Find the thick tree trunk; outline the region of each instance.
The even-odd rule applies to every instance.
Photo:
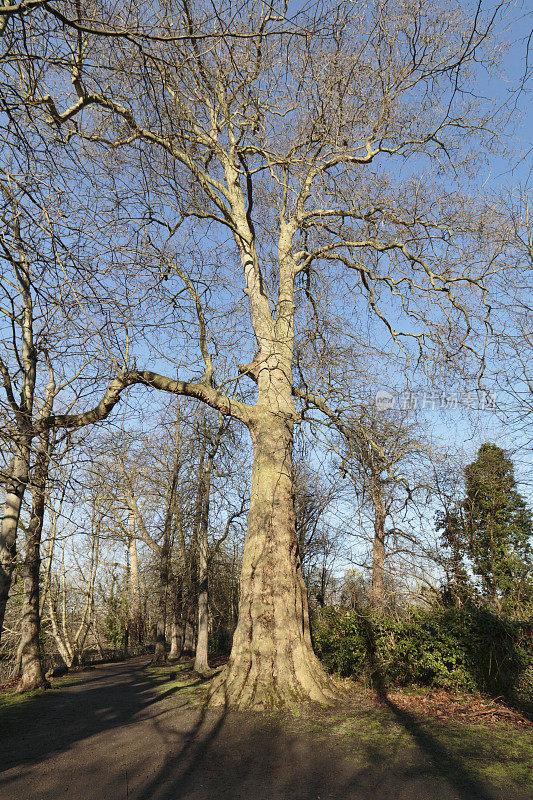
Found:
[[[12,460],[9,479],[7,484],[4,511],[0,529],[0,640],[2,632],[5,613],[12,577],[16,562],[16,539],[22,502],[28,481],[29,473],[31,438],[29,434],[22,437],[16,445],[16,451]]]
[[[378,614],[382,614],[385,609],[385,596],[384,577],[385,555],[385,523],[384,516],[378,512],[375,517],[372,562],[372,579],[370,597],[371,608]]]
[[[250,511],[243,560],[238,624],[234,636],[231,654],[225,671],[214,684],[210,702],[242,707],[270,708],[280,705],[292,705],[301,700],[310,699],[326,703],[335,696],[335,689],[313,651],[310,636],[307,595],[300,568],[295,525],[292,460],[293,424],[287,415],[275,414],[265,409],[259,411],[256,405],[256,414],[250,426],[254,451]]]
[[[41,539],[44,517],[49,455],[49,446],[48,437],[44,436],[40,446],[33,472],[33,494],[31,515],[25,538],[25,559],[23,569],[23,591],[21,652],[22,656],[22,673],[21,680],[17,688],[21,692],[45,687],[49,685],[45,679],[40,649],[40,604],[39,600],[40,554]]]
[[[128,543],[129,563],[129,617],[128,621],[129,639],[129,645],[134,648],[138,648],[142,641],[142,609],[140,589],[138,563],[137,544],[135,533],[135,518],[133,514],[130,514],[130,534]]]

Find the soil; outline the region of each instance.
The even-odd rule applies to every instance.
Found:
[[[191,701],[191,693],[155,686],[153,677],[145,671],[146,657],[116,664],[100,665],[77,675],[73,684],[59,686],[27,701],[0,718],[0,797],[4,800],[231,800],[476,800],[524,800],[532,796],[531,765],[521,770],[522,779],[510,782],[482,778],[456,746],[416,715],[392,699],[386,709],[366,708],[302,709],[300,716],[203,710]],[[507,740],[512,731],[502,731]]]

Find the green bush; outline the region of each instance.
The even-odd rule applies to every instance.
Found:
[[[343,612],[326,608],[314,617],[313,638],[316,651],[329,671],[345,676],[364,677],[376,684],[403,686],[416,684],[441,688],[483,692],[488,694],[510,696],[519,691],[527,694],[533,670],[533,656],[529,632],[520,623],[512,622],[484,609],[437,608],[419,611],[406,620],[374,619],[366,612]]]

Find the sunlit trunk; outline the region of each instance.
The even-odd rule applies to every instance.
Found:
[[[307,698],[325,702],[334,695],[333,687],[312,649],[309,625],[307,595],[300,567],[295,522],[292,461],[293,423],[286,416],[262,410],[250,427],[254,451],[249,519],[243,559],[238,623],[226,672],[215,685],[212,698],[214,702],[225,702],[232,705],[266,708],[293,703]]]
[[[209,480],[204,480],[204,490],[205,494],[203,504],[202,519],[200,527],[198,547],[198,625],[196,649],[194,668],[197,673],[205,673],[209,670],[208,655],[208,628],[209,624],[208,611],[208,539],[209,495],[210,489]]]
[[[128,542],[129,564],[129,618],[128,622],[129,638],[129,645],[135,649],[142,643],[142,609],[140,589],[138,563],[137,544],[135,533],[135,517],[130,513],[130,534]]]
[[[46,685],[40,649],[40,604],[39,600],[40,556],[41,537],[43,528],[49,458],[49,446],[48,437],[44,436],[40,446],[33,472],[32,491],[32,506],[30,520],[26,530],[25,541],[25,558],[23,568],[23,599],[21,633],[21,661],[22,673],[18,691],[26,691],[38,689]]]
[[[2,633],[4,618],[12,577],[16,562],[16,539],[22,502],[28,481],[30,456],[31,436],[28,434],[21,437],[15,445],[16,450],[12,462],[6,489],[4,512],[0,528],[0,639]]]
[[[171,601],[170,605],[171,609],[170,636],[170,645],[169,658],[176,659],[181,655],[183,632],[180,623],[181,614],[180,613],[180,592],[177,580],[174,578],[171,584]]]

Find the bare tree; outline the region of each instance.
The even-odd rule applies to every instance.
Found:
[[[295,340],[295,326],[317,318],[314,331],[326,331],[331,320],[344,332],[352,319],[360,317],[382,324],[380,351],[396,348],[407,357],[467,370],[477,337],[486,335],[490,311],[486,298],[498,266],[499,242],[482,232],[488,208],[452,182],[472,164],[474,148],[489,149],[498,123],[490,109],[479,109],[464,88],[485,57],[482,50],[494,18],[478,10],[474,16],[424,0],[399,7],[387,0],[348,11],[343,4],[303,9],[284,31],[285,4],[240,3],[238,32],[228,25],[236,7],[223,8],[205,37],[206,9],[165,5],[157,24],[164,38],[135,47],[127,37],[105,38],[99,64],[89,57],[95,33],[78,26],[53,60],[37,53],[44,65],[37,84],[29,76],[24,100],[37,124],[48,122],[72,142],[80,141],[80,158],[114,153],[116,170],[137,166],[137,207],[144,238],[142,256],[157,261],[161,277],[177,279],[192,299],[203,374],[178,379],[135,368],[121,374],[122,386],[134,383],[200,400],[243,423],[250,431],[254,450],[248,530],[243,559],[239,620],[228,665],[214,689],[212,700],[237,705],[271,706],[308,697],[325,702],[336,692],[312,651],[306,594],[297,551],[293,494],[292,442],[298,401],[327,415],[335,414],[343,370],[323,375],[320,362],[306,357],[314,345]],[[212,306],[224,301],[221,281],[210,302],[202,288],[206,278],[190,264],[177,262],[175,236],[192,219],[213,240],[212,230],[223,231],[233,249],[223,283],[238,325],[242,326],[242,291],[246,295],[249,327],[231,358],[241,375],[254,383],[255,402],[244,402],[218,368],[225,338],[217,330]],[[63,75],[66,101],[62,106],[54,90]],[[298,343],[299,383],[294,381],[295,348]],[[354,299],[349,309],[341,300],[347,293]],[[134,9],[136,24],[142,17],[143,9]],[[22,83],[29,63],[22,60]]]
[[[208,589],[209,573],[213,560],[228,537],[233,523],[243,512],[246,505],[246,496],[241,493],[240,502],[228,515],[221,535],[209,546],[208,530],[209,526],[210,495],[212,490],[212,477],[215,470],[220,476],[220,469],[216,462],[220,450],[225,450],[225,461],[231,463],[232,472],[237,472],[238,459],[232,449],[238,445],[238,438],[231,434],[230,421],[219,416],[218,426],[209,431],[203,414],[199,434],[206,440],[208,448],[199,475],[199,496],[202,500],[201,505],[201,516],[198,532],[198,628],[195,655],[194,670],[200,674],[205,674],[209,671],[208,652],[209,610],[209,593]]]
[[[377,613],[382,614],[387,607],[386,572],[387,551],[391,539],[395,540],[396,547],[401,538],[411,538],[416,547],[416,537],[401,530],[400,514],[408,518],[407,512],[421,503],[427,503],[433,488],[433,462],[443,458],[427,435],[423,434],[420,422],[411,418],[412,411],[391,410],[385,411],[378,410],[371,402],[361,406],[342,428],[338,467],[341,473],[349,479],[361,508],[369,510],[373,529],[372,542],[370,604]]]
[[[68,668],[80,662],[90,630],[94,625],[96,580],[100,561],[101,541],[106,531],[106,515],[102,513],[101,498],[96,492],[87,498],[88,504],[88,521],[86,534],[88,534],[88,560],[83,566],[74,555],[72,563],[68,564],[67,543],[74,541],[76,528],[69,537],[67,531],[62,531],[60,544],[61,554],[58,558],[56,548],[58,536],[58,515],[54,516],[46,552],[47,578],[43,593],[41,612],[44,619],[44,609],[48,610],[44,621],[49,625],[48,634],[51,636],[64,663]],[[73,572],[77,573],[77,581],[73,577]]]
[[[0,530],[0,636],[13,572],[16,565],[16,541],[22,504],[30,476],[32,456],[37,439],[34,489],[45,484],[48,467],[47,443],[57,430],[86,426],[106,417],[119,400],[120,392],[128,385],[123,371],[111,382],[100,403],[86,412],[74,413],[76,408],[90,397],[92,389],[87,394],[86,383],[94,385],[102,376],[98,355],[94,350],[83,357],[84,341],[88,338],[85,324],[76,330],[72,320],[79,311],[69,280],[64,280],[66,265],[61,253],[68,252],[55,226],[54,213],[60,216],[60,211],[52,206],[59,193],[44,198],[44,185],[29,188],[9,174],[1,173],[0,178],[1,207],[0,258],[3,267],[0,282],[1,301],[0,310],[0,371],[4,395],[2,411],[5,416],[4,445],[10,460],[4,476],[5,500]],[[39,499],[32,524],[36,526],[29,549],[37,553],[44,509]],[[67,413],[53,413],[60,402]],[[28,561],[28,568],[35,578],[37,566],[30,569]]]

